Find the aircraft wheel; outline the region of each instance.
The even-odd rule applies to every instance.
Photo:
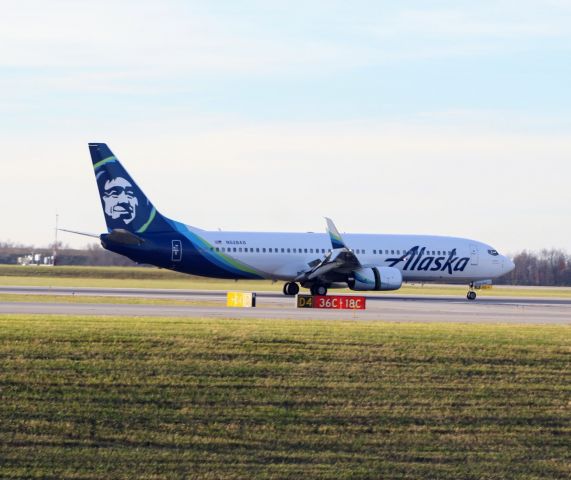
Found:
[[[310,288],[310,293],[313,295],[321,295],[318,290],[319,289],[319,285],[312,285]]]
[[[288,296],[294,296],[298,294],[299,292],[299,286],[294,282],[288,282],[284,285],[283,292],[284,294]]]
[[[312,285],[311,291],[312,295],[323,296],[327,295],[327,288],[323,285],[314,285],[313,287]]]
[[[475,300],[477,295],[476,292],[472,291],[469,291],[467,294],[467,299],[470,300]]]

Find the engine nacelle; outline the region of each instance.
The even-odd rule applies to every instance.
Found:
[[[402,272],[396,268],[392,267],[375,266],[373,267],[361,268],[352,272],[348,280],[348,284],[350,289],[358,291],[377,291],[398,290],[402,285]]]

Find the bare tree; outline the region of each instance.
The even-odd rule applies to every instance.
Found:
[[[571,257],[562,250],[558,249],[544,249],[537,253],[525,251],[525,250],[513,256],[515,267],[511,273],[499,279],[497,283],[504,284],[542,286],[571,286]]]

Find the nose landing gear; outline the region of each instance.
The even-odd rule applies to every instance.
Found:
[[[470,300],[475,300],[477,296],[476,292],[474,290],[474,284],[472,283],[471,282],[469,286],[469,290],[467,293],[467,299]]]

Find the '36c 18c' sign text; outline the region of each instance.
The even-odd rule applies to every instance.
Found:
[[[357,296],[323,296],[301,295],[297,295],[297,308],[304,308],[335,309],[341,309],[362,310],[366,309],[366,298]]]

